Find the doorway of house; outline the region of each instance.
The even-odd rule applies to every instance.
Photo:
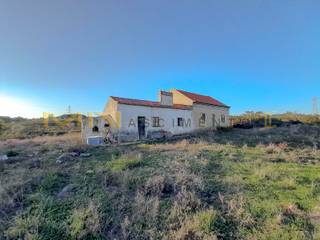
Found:
[[[138,128],[139,140],[143,139],[145,136],[145,117],[141,116],[138,116]]]
[[[212,127],[215,128],[216,126],[216,118],[215,114],[212,114]]]

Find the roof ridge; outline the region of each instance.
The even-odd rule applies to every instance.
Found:
[[[178,91],[187,93],[197,95],[209,97],[212,97],[208,95],[205,95],[197,93],[187,91],[183,90],[175,89]]]
[[[230,107],[220,101],[210,96],[206,95],[199,94],[177,89],[174,89],[184,95],[190,99],[194,102],[196,102],[206,104],[223,107]]]
[[[131,98],[121,97],[113,96],[109,96],[112,98],[124,99],[129,100],[143,101],[154,102],[159,102],[157,101],[143,99]]]
[[[121,104],[136,105],[147,106],[151,107],[170,108],[184,109],[184,110],[188,109],[189,111],[191,108],[191,106],[182,104],[164,105],[163,105],[158,101],[145,100],[137,99],[125,98],[119,97],[111,96],[109,97]]]

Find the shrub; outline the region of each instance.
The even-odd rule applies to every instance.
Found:
[[[11,150],[10,150],[5,154],[9,157],[14,157],[19,155],[19,153],[15,151]]]
[[[91,236],[92,237],[97,237],[99,234],[101,226],[100,227],[100,222],[99,205],[98,205],[92,201],[90,201],[88,205],[88,206],[81,208],[75,209],[70,219],[70,233],[73,238],[80,239],[86,239]]]
[[[4,162],[0,161],[0,172],[1,174],[4,170],[5,168],[4,164],[5,166]]]
[[[280,187],[284,189],[291,190],[296,189],[296,183],[295,179],[291,178],[286,178],[280,182]]]
[[[317,178],[317,179],[313,181],[312,185],[312,189],[311,192],[312,190],[312,195],[315,196],[319,196],[320,194],[320,178]]]
[[[297,229],[298,230],[304,231],[307,236],[310,235],[311,237],[314,230],[314,227],[307,216],[304,212],[297,208],[297,206],[293,204],[289,204],[288,206],[284,206],[282,210],[281,223],[285,225],[288,225]]]
[[[46,194],[53,194],[57,193],[65,186],[67,182],[66,180],[66,176],[60,173],[50,172],[44,178],[39,185],[38,190],[43,193]]]
[[[182,239],[180,240],[187,239],[206,239],[211,240],[216,238],[214,231],[214,224],[216,220],[217,213],[213,210],[212,209],[208,210],[204,210],[197,213],[192,216],[182,223],[181,227],[176,231],[172,234],[173,239]]]

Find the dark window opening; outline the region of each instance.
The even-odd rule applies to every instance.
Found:
[[[183,126],[184,124],[183,118],[178,118],[178,126]]]
[[[110,127],[110,124],[109,123],[105,123],[104,126],[106,128]]]
[[[152,126],[155,127],[160,127],[160,118],[158,117],[153,117],[152,120]]]
[[[221,115],[221,122],[224,123],[225,123],[225,119],[226,121],[225,116],[226,115]]]
[[[93,132],[99,132],[99,128],[96,126],[95,125],[92,129]]]
[[[200,126],[201,125],[205,125],[206,120],[206,116],[205,113],[202,113],[200,118],[199,121]]]

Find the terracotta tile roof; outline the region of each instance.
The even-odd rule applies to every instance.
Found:
[[[119,103],[129,105],[143,106],[152,107],[167,108],[178,109],[187,110],[191,110],[191,106],[184,105],[180,104],[166,105],[161,105],[160,102],[144,100],[134,99],[124,98],[111,96],[111,98],[118,102]]]
[[[209,96],[206,96],[193,93],[184,91],[182,90],[175,90],[182,94],[194,101],[195,103],[199,103],[212,105],[216,106],[225,107],[229,108],[230,107],[221,102]]]

